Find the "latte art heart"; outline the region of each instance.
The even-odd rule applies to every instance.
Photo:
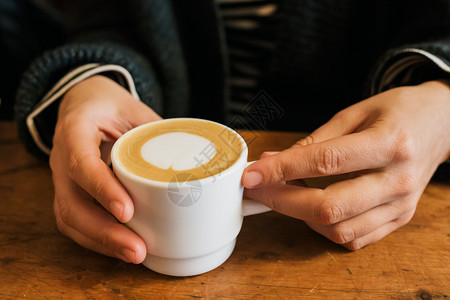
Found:
[[[215,147],[209,140],[194,134],[182,132],[174,132],[172,133],[168,133],[152,138],[143,145],[141,149],[141,154],[144,160],[157,167],[163,169],[171,169],[178,171],[189,170],[199,166],[198,158],[202,152],[209,147],[211,147],[210,154],[200,163],[203,164],[208,162],[212,159],[216,152]]]

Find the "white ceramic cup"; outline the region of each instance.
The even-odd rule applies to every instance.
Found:
[[[137,176],[124,169],[120,164],[115,153],[116,148],[127,135],[146,126],[152,126],[153,122],[138,127],[130,131],[117,140],[113,147],[111,157],[113,168],[117,177],[126,189],[134,202],[134,215],[127,225],[145,240],[148,252],[143,264],[150,269],[163,274],[175,276],[190,276],[200,274],[211,270],[219,266],[228,259],[234,249],[237,235],[240,231],[244,216],[265,212],[271,209],[255,201],[247,199],[243,200],[243,187],[240,182],[244,168],[248,165],[247,159],[248,151],[246,143],[238,133],[230,129],[239,139],[242,143],[242,151],[238,161],[221,173],[194,181],[182,182],[164,182],[154,181]],[[170,195],[194,195],[192,205],[178,205]],[[166,119],[158,122],[165,122],[171,119]]]

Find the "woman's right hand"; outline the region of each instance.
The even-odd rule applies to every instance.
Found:
[[[144,260],[147,252],[145,243],[139,236],[123,224],[132,218],[134,210],[133,203],[126,191],[116,178],[107,164],[112,143],[127,131],[139,125],[162,119],[159,115],[143,103],[133,98],[131,94],[115,82],[103,76],[93,76],[76,85],[67,92],[60,105],[51,154],[50,161],[55,191],[54,208],[57,226],[60,231],[82,246],[105,255],[115,257],[127,262],[140,263]]]

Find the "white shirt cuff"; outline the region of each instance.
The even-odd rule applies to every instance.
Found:
[[[371,87],[371,94],[374,95],[393,87],[394,82],[398,84],[399,82],[407,84],[409,82],[414,71],[422,65],[431,62],[435,64],[440,69],[445,72],[450,74],[450,66],[440,58],[424,50],[413,48],[405,48],[394,54],[396,55],[405,54],[411,54],[398,60],[386,69],[384,65],[379,66],[375,74],[374,78],[380,78],[380,80],[373,80]],[[383,72],[383,74],[379,73]],[[402,78],[398,77],[402,76]]]
[[[28,116],[26,121],[28,129],[34,141],[41,151],[49,155],[51,150],[42,140],[34,121],[35,117],[37,116],[50,105],[61,98],[68,90],[78,83],[92,76],[107,72],[112,73],[117,75],[117,82],[124,87],[127,88],[135,99],[139,100],[139,96],[136,90],[132,76],[126,69],[121,66],[117,65],[86,64],[75,69],[70,72],[58,81],[55,85],[42,99]]]

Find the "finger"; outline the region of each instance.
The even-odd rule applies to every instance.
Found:
[[[336,243],[341,244],[348,244],[370,234],[371,233],[376,231],[383,226],[396,220],[406,220],[404,216],[408,216],[410,218],[414,214],[415,208],[403,207],[403,204],[392,205],[392,203],[386,203],[378,206],[372,209],[354,217],[335,224],[329,225],[317,224],[319,223],[306,222],[311,228]]]
[[[128,262],[138,263],[142,262],[146,254],[146,248],[145,244],[139,236],[125,226],[119,223],[110,215],[101,208],[97,206],[78,193],[64,193],[58,188],[57,190],[54,208],[58,227],[61,232],[69,237],[82,246],[97,252],[110,256],[116,257]],[[70,203],[60,199],[70,199]]]
[[[374,231],[349,243],[342,245],[350,250],[357,250],[362,248],[368,245],[376,242],[380,240],[388,235],[397,229],[405,225],[409,222],[413,215],[405,215],[401,217],[386,224]]]
[[[134,126],[136,126],[163,119],[158,114],[145,104],[142,102],[138,101],[138,102],[135,109],[131,110],[127,110],[127,111],[129,115],[127,116],[129,120],[132,120]]]
[[[137,264],[142,262],[145,258],[146,252],[145,244],[139,240],[135,233],[130,230],[123,225],[116,223],[109,227],[108,233],[101,237],[101,242],[89,238],[77,230],[67,225],[63,222],[60,222],[58,226],[59,230],[64,234],[69,237],[81,246],[96,252],[109,256],[118,258],[126,262],[129,262]],[[101,224],[103,227],[105,224]]]
[[[293,148],[298,147],[304,146],[315,143],[319,143],[330,139],[335,138],[355,132],[366,120],[372,118],[363,107],[360,103],[358,103],[339,112],[333,116],[330,120],[306,137],[300,140],[292,146]]]
[[[106,136],[111,136],[114,141],[127,131],[137,126],[162,119],[159,115],[144,103],[135,99],[131,99],[131,97],[120,97],[119,99],[125,103],[112,108],[116,110],[115,111],[104,116],[97,122],[97,126],[101,132],[105,133]]]
[[[135,243],[137,246],[128,247],[128,245],[124,245],[123,241],[130,241],[129,232],[122,230],[118,227],[115,232],[106,238],[103,239],[109,241],[108,245],[100,243],[87,237],[77,230],[67,226],[64,222],[60,221],[58,225],[59,230],[65,235],[69,237],[81,246],[101,254],[118,258],[126,262],[129,262],[137,264],[142,262],[145,257],[145,251],[139,243]],[[58,209],[56,205],[54,209]],[[124,226],[119,224],[117,224],[119,226]]]
[[[100,142],[100,134],[94,128],[85,128],[89,126],[85,124],[71,130],[70,138],[65,139],[66,158],[67,170],[71,178],[83,189],[99,202],[122,223],[128,222],[131,218],[134,211],[134,207],[131,199],[128,194],[116,178],[109,167],[102,161],[99,148]]]
[[[307,186],[303,179],[296,179],[295,180],[291,180],[286,182],[286,184],[301,186],[305,187]],[[278,152],[280,151],[266,151],[261,154],[260,158],[262,158],[276,154],[280,153]]]
[[[374,169],[382,167],[392,160],[395,154],[393,146],[394,140],[387,138],[380,138],[374,129],[369,129],[362,132],[348,135],[301,147],[291,148],[274,155],[265,157],[247,167],[244,172],[242,183],[247,188],[252,188],[261,186],[267,184],[301,178],[306,178],[335,175],[368,169]]]
[[[274,210],[293,217],[307,221],[325,225],[334,224],[351,218],[382,204],[398,199],[402,194],[402,190],[393,188],[397,183],[392,181],[389,175],[379,172],[335,183],[324,189],[311,188],[277,183],[254,189],[245,189],[245,195],[250,198],[257,200],[270,207]]]
[[[321,199],[325,196],[323,190],[314,188],[308,188],[299,186],[280,183],[277,183],[254,189],[244,189],[245,196],[258,201],[278,212],[289,216],[303,220],[315,220],[313,208],[316,204],[317,199]]]

